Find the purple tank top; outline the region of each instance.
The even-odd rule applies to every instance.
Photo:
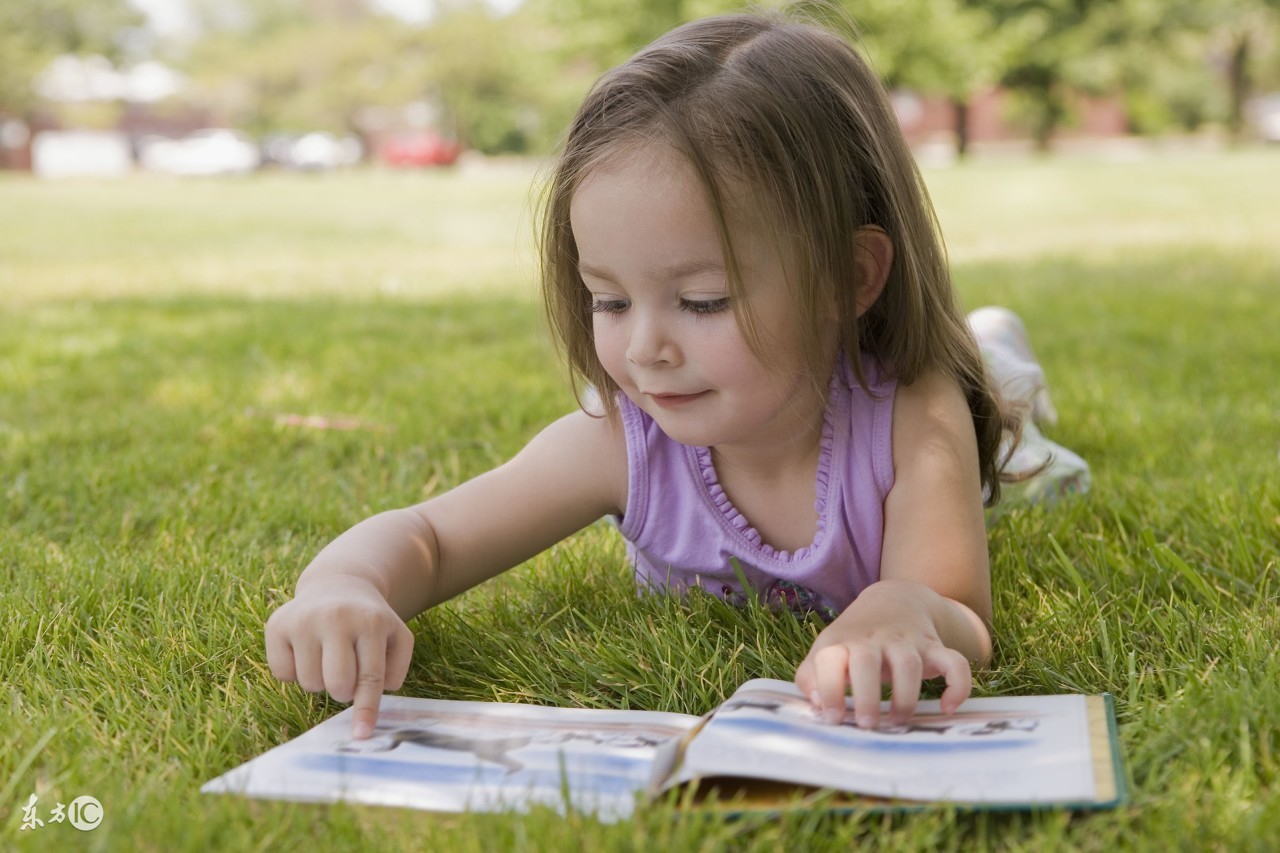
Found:
[[[650,417],[623,395],[618,395],[628,452],[629,481],[626,514],[617,520],[641,588],[680,590],[695,586],[739,604],[747,599],[730,558],[735,557],[749,586],[768,603],[803,612],[815,611],[830,619],[847,607],[862,590],[879,579],[883,529],[883,504],[894,479],[891,436],[895,379],[887,376],[873,357],[863,355],[862,367],[870,388],[863,390],[844,357],[833,372],[823,429],[815,486],[816,534],[812,544],[790,553],[771,548],[720,488],[709,448],[679,444],[664,434]]]

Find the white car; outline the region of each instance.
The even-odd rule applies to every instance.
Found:
[[[229,175],[250,173],[259,167],[260,161],[259,148],[240,133],[227,129],[209,129],[195,132],[181,139],[160,139],[148,142],[141,149],[139,159],[145,169],[166,174],[189,176]]]
[[[1271,143],[1280,143],[1280,93],[1255,98],[1250,102],[1248,111],[1251,117],[1253,124],[1262,140]]]
[[[358,163],[362,155],[362,147],[359,141],[353,137],[338,138],[329,133],[313,132],[300,137],[293,142],[289,154],[290,164],[296,168],[307,170],[326,170]]]

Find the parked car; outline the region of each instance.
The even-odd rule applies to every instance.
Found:
[[[1253,99],[1249,110],[1253,122],[1261,139],[1269,143],[1280,143],[1280,92]]]
[[[270,136],[263,140],[261,148],[263,164],[307,171],[323,171],[356,164],[360,161],[364,153],[362,143],[354,136],[338,137],[328,132],[314,132],[301,135],[289,135],[281,134]]]
[[[462,152],[462,147],[455,142],[446,139],[431,130],[394,135],[384,140],[377,148],[378,159],[385,164],[395,167],[449,166],[454,164]]]
[[[180,139],[163,138],[146,140],[140,145],[140,162],[146,170],[175,175],[198,176],[241,174],[251,172],[260,166],[258,147],[238,132],[227,129],[208,129],[194,132]]]
[[[120,133],[99,131],[43,131],[35,135],[31,152],[33,173],[42,178],[83,177],[113,177],[127,174],[133,166],[127,137]]]

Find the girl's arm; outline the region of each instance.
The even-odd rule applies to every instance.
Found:
[[[893,422],[894,484],[884,504],[885,522],[880,581],[867,588],[819,637],[797,671],[796,682],[832,720],[843,717],[845,691],[851,688],[857,725],[871,727],[878,722],[882,683],[892,685],[891,713],[895,721],[905,721],[915,709],[922,679],[944,676],[947,685],[940,704],[950,714],[970,694],[971,666],[984,664],[990,656],[991,603],[989,565],[976,439],[968,406],[957,383],[935,373],[897,390]]]
[[[625,443],[620,424],[575,412],[548,426],[509,462],[417,506],[385,512],[360,522],[323,549],[299,577],[294,599],[279,608],[266,624],[267,658],[273,673],[284,681],[296,681],[310,692],[328,691],[336,700],[354,702],[353,735],[361,738],[371,733],[383,689],[398,689],[408,670],[413,638],[404,621],[520,563],[603,516],[625,510],[627,472]]]

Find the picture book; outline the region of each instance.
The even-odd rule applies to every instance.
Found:
[[[758,679],[744,684],[705,717],[659,712],[602,710],[384,696],[372,738],[351,740],[351,708],[205,784],[201,791],[290,800],[376,804],[445,811],[526,810],[537,805],[576,809],[606,820],[626,819],[638,805],[681,787],[681,802],[742,811],[792,807],[810,792],[829,808],[911,808],[937,802],[984,809],[1106,808],[1125,799],[1110,696],[1052,695],[968,699],[953,716],[940,715],[937,700],[921,702],[912,720],[894,725],[884,715],[877,729],[854,726],[851,706],[844,724],[824,722],[792,682]]]

